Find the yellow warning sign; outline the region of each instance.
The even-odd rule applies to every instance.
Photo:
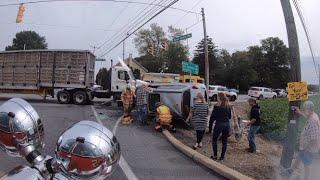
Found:
[[[289,101],[308,100],[308,95],[307,82],[301,81],[303,82],[292,82],[288,83],[288,97]]]

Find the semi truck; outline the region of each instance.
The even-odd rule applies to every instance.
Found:
[[[89,103],[94,97],[95,93],[93,88],[94,84],[94,74],[96,57],[89,51],[87,50],[21,50],[17,51],[8,51],[0,52],[0,93],[35,94],[43,96],[45,98],[49,95],[54,98],[56,96],[59,103],[64,104],[68,104],[72,103],[81,105]],[[103,95],[103,97],[109,97],[113,96],[114,99],[120,98],[120,94],[129,82],[133,86],[135,86],[135,80],[130,69],[125,66],[120,66],[125,63],[120,63],[120,65],[111,67],[112,70],[107,80],[109,85],[107,90],[99,90],[98,94]]]

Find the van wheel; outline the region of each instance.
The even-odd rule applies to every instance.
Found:
[[[258,99],[259,100],[263,100],[263,95],[260,95]]]
[[[276,96],[273,96],[273,99],[276,99]]]
[[[59,103],[62,104],[66,104],[70,103],[71,99],[71,96],[69,92],[64,90],[63,91],[59,91],[57,94],[57,98]]]
[[[76,91],[73,95],[73,100],[74,104],[81,105],[85,104],[87,101],[87,96],[86,92],[82,91]]]
[[[236,101],[237,97],[236,99],[236,96],[232,96],[231,99],[231,101]]]

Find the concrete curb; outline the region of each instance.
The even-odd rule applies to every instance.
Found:
[[[239,172],[232,169],[209,158],[208,157],[201,154],[189,147],[185,145],[174,137],[175,136],[172,136],[170,132],[164,129],[163,133],[164,135],[170,143],[186,155],[195,161],[203,165],[217,173],[226,178],[232,180],[255,180],[252,178],[244,175]]]

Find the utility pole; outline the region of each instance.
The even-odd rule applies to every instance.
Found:
[[[319,89],[318,90],[319,96],[320,94],[320,64],[318,64],[318,75],[319,75],[318,79],[319,83],[319,88],[318,86]]]
[[[298,38],[297,33],[293,12],[291,7],[290,0],[280,0],[282,7],[286,25],[288,40],[289,48],[290,70],[290,82],[297,82],[301,81],[301,71],[300,58]],[[290,108],[293,106],[300,107],[301,101],[294,101],[289,103],[289,114],[288,118],[287,135],[286,133],[287,138],[282,151],[282,155],[280,163],[283,168],[287,169],[291,167],[292,162],[294,154],[295,147],[297,140],[298,125],[297,120],[298,122],[299,116]]]
[[[205,64],[205,80],[206,88],[209,89],[209,67],[208,50],[208,46],[207,37],[206,26],[205,17],[204,8],[202,8],[201,11],[203,24],[204,38],[204,42]]]

